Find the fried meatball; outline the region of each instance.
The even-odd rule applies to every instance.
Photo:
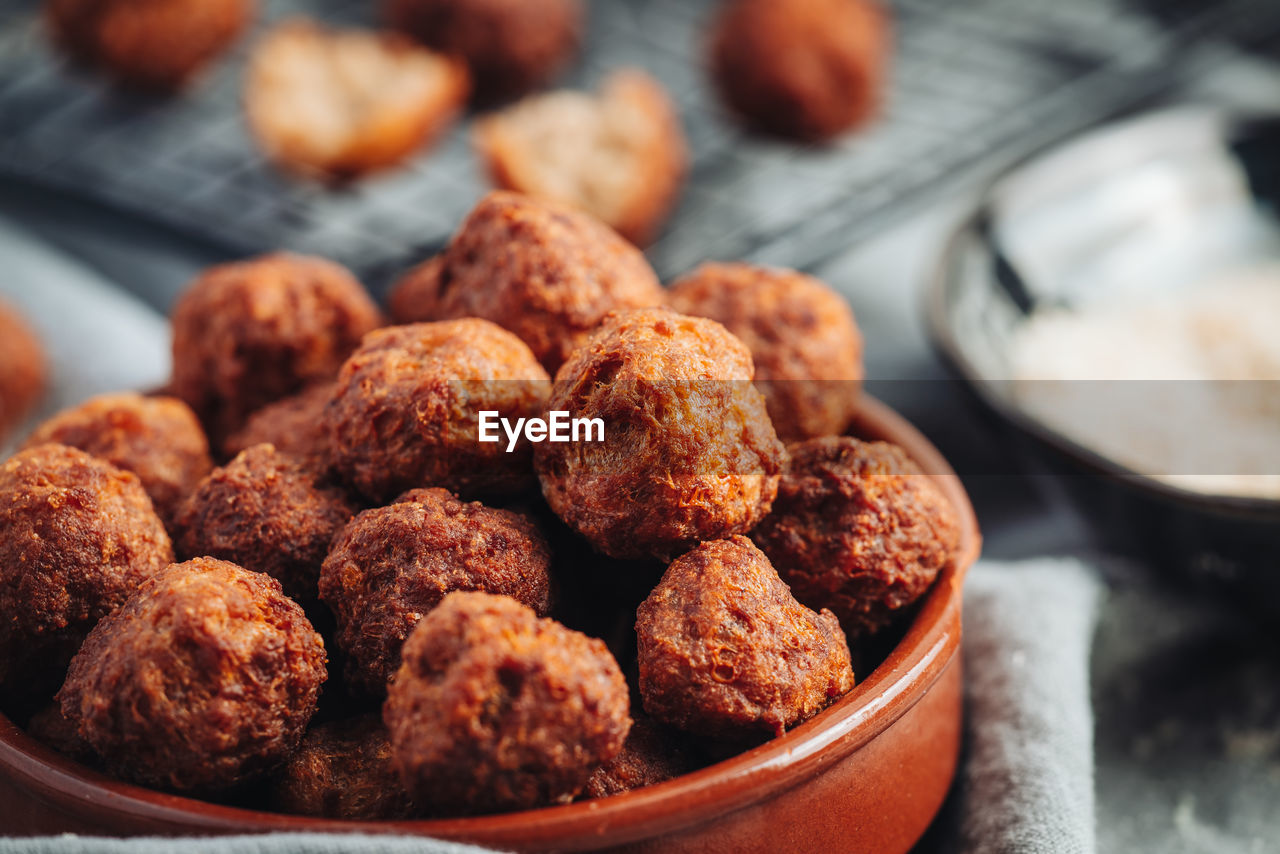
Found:
[[[502,188],[574,206],[588,212],[638,246],[651,242],[679,196],[687,165],[687,146],[677,111],[660,83],[642,71],[630,69],[612,73],[596,94],[563,91],[534,96],[476,123],[475,144],[496,184]]]
[[[762,131],[800,140],[822,141],[868,121],[878,110],[883,94],[892,39],[887,14],[876,0],[728,0],[713,26],[710,53],[712,73],[724,102],[748,124]]]
[[[786,454],[771,425],[761,393],[751,383],[754,368],[747,348],[716,322],[660,309],[616,313],[560,370],[549,407],[578,417],[601,418],[605,425],[605,442],[544,443],[537,446],[536,463],[545,498],[559,516],[605,554],[621,558],[651,556],[668,559],[703,541],[748,531],[769,511]]]
[[[436,255],[417,265],[397,280],[388,296],[388,308],[394,322],[404,324],[436,320],[440,295],[441,283],[440,273],[443,267],[443,255]]]
[[[379,311],[358,282],[341,266],[319,258],[280,253],[210,268],[195,281],[177,302],[173,315],[173,389],[200,417],[216,446],[241,425],[249,414],[314,382],[331,379],[365,334],[380,323]]]
[[[372,501],[385,501],[408,489],[426,486],[443,486],[471,497],[516,492],[530,484],[530,444],[523,438],[509,454],[506,441],[480,442],[480,412],[489,411],[511,420],[542,416],[550,385],[549,377],[520,339],[489,322],[475,318],[383,328],[367,336],[359,350],[343,365],[335,394],[324,415],[333,466],[345,480]]]
[[[335,614],[338,624],[337,642],[346,656],[346,679],[351,686],[381,697],[400,664],[400,649],[416,624],[452,590],[478,590],[511,597],[544,616],[550,609],[550,551],[545,540],[532,521],[521,514],[461,501],[447,491],[439,488],[410,491],[389,506],[367,510],[352,520],[334,541],[320,575],[320,596]]]
[[[817,614],[796,601],[765,555],[743,536],[708,542],[672,562],[659,585],[637,611],[640,689],[645,712],[666,723],[692,733],[714,738],[752,740],[776,736],[816,714],[854,685],[849,649],[835,615],[825,610]]]
[[[603,798],[667,781],[697,769],[699,764],[681,738],[681,733],[668,729],[646,717],[637,717],[619,754],[596,769],[589,778],[583,792],[583,798]]]
[[[812,608],[828,608],[836,613],[850,638],[871,634],[887,625],[899,611],[918,599],[958,552],[960,531],[957,514],[941,492],[900,447],[884,442],[864,442],[848,437],[825,437],[791,445],[791,463],[781,482],[773,510],[751,535],[801,601]]]
[[[756,267],[747,264],[705,264],[673,284],[668,297],[676,311],[717,320],[746,344],[753,356],[756,384],[764,394],[773,423],[781,439],[792,440],[844,433],[857,409],[863,375],[862,338],[847,302],[819,280],[794,271]]]
[[[574,632],[508,598],[475,592],[454,592],[420,622],[405,645],[402,664],[383,708],[396,764],[406,787],[417,801],[451,813],[472,814],[531,808],[569,800],[582,789],[595,767],[620,753],[630,727],[628,692],[622,673],[602,641]]]
[[[323,411],[332,398],[336,386],[336,382],[322,382],[314,384],[295,394],[266,405],[249,416],[242,427],[224,441],[222,449],[224,457],[231,458],[255,445],[271,444],[282,454],[293,457],[314,473],[321,475],[328,471],[328,438],[322,423]]]
[[[182,88],[194,75],[227,50],[255,14],[254,0],[45,0],[45,17],[53,37],[75,61],[96,68],[125,85],[150,90],[168,91]]]
[[[276,578],[287,594],[303,602],[317,598],[320,568],[335,535],[354,516],[355,508],[340,488],[318,486],[314,475],[295,458],[279,453],[272,444],[260,444],[243,451],[226,466],[214,470],[183,503],[173,532],[180,557],[215,557]]]
[[[99,396],[58,414],[38,426],[25,443],[25,448],[52,442],[75,447],[137,475],[165,525],[172,525],[179,504],[213,468],[208,442],[196,416],[186,404],[175,398],[161,396],[145,397],[131,392]]]
[[[79,732],[116,776],[146,785],[195,792],[219,791],[250,779],[279,765],[298,745],[314,711],[325,675],[325,647],[298,605],[283,595],[278,581],[220,560],[202,558],[169,566],[149,579],[120,608],[99,622],[73,660],[58,699],[65,717],[79,721]]]
[[[481,201],[464,222],[446,250],[441,276],[440,317],[484,317],[511,331],[525,341],[551,374],[592,334],[609,311],[662,305],[666,296],[649,264],[637,249],[589,215],[567,207],[506,192],[494,192]]]
[[[472,73],[477,101],[487,103],[521,94],[549,80],[577,51],[582,37],[584,10],[580,0],[385,0],[385,16],[391,26],[408,33],[435,50],[463,58]]]
[[[78,723],[64,717],[60,705],[54,702],[47,705],[34,715],[27,724],[26,731],[34,739],[68,758],[83,764],[94,764],[97,760],[96,754],[91,746],[79,735]]]
[[[22,421],[44,393],[48,371],[46,357],[40,339],[20,314],[4,302],[0,302],[0,443],[3,443],[8,433]]]
[[[320,724],[306,733],[299,748],[276,774],[272,795],[273,807],[281,812],[334,819],[370,821],[402,819],[412,816],[414,810],[391,760],[391,749],[386,729],[379,715],[369,714],[354,718]]]
[[[82,640],[100,619],[122,604],[142,582],[174,559],[170,540],[137,476],[74,448],[48,443],[23,450],[0,466],[0,615],[0,684],[27,678],[34,671],[59,672],[69,661]]]
[[[248,63],[244,99],[249,128],[267,156],[284,168],[310,176],[341,182],[401,163],[444,132],[466,102],[470,84],[466,68],[460,61],[427,50],[401,34],[327,29],[302,18],[281,23],[257,45]]]

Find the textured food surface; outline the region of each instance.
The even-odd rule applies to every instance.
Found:
[[[228,459],[257,444],[272,444],[278,452],[295,458],[316,474],[325,474],[328,468],[328,438],[323,428],[322,416],[324,409],[332,398],[336,384],[332,382],[320,382],[309,386],[301,391],[262,407],[249,416],[242,427],[227,438],[222,447],[223,455]]]
[[[583,793],[584,798],[601,798],[661,783],[695,770],[699,764],[689,747],[683,743],[681,734],[667,728],[646,717],[636,717],[621,753],[597,768],[588,780]]]
[[[4,441],[9,431],[15,428],[37,402],[45,390],[48,368],[43,346],[35,332],[18,312],[4,302],[0,302],[0,442]]]
[[[388,308],[394,323],[405,324],[436,320],[439,307],[441,284],[441,273],[444,261],[444,255],[435,255],[416,265],[404,274],[396,281],[388,295]]]

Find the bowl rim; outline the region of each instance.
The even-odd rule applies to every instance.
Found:
[[[987,408],[1037,440],[1059,452],[1091,472],[1111,477],[1132,489],[1187,508],[1210,514],[1256,517],[1263,520],[1280,521],[1280,499],[1204,492],[1181,486],[1135,470],[1057,430],[1038,417],[993,390],[991,384],[1005,381],[984,376],[970,359],[950,322],[948,308],[955,289],[957,260],[968,241],[979,240],[994,218],[997,206],[1009,186],[1017,186],[1046,161],[1063,156],[1072,149],[1105,144],[1126,133],[1142,133],[1174,121],[1210,123],[1223,130],[1268,114],[1280,119],[1280,111],[1271,114],[1199,105],[1188,105],[1159,109],[1095,126],[1022,158],[988,182],[948,233],[935,262],[928,268],[924,298],[925,322],[933,348],[953,374],[959,377]]]
[[[956,657],[959,641],[959,614],[963,578],[981,550],[981,537],[973,508],[960,480],[936,448],[906,420],[884,404],[865,394],[850,433],[871,440],[888,440],[899,444],[936,483],[956,510],[961,526],[961,543],[954,562],[944,568],[920,604],[902,639],[875,670],[827,710],[782,736],[714,765],[660,784],[606,798],[518,812],[475,817],[376,822],[336,820],[288,815],[211,803],[121,782],[81,765],[31,738],[4,715],[0,715],[0,772],[45,801],[101,815],[124,815],[143,822],[182,827],[192,832],[333,832],[416,835],[497,845],[553,840],[562,848],[620,845],[681,831],[757,803],[809,779],[879,736],[923,697]]]

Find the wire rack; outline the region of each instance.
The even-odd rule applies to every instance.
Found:
[[[664,83],[681,110],[693,157],[690,178],[678,209],[649,254],[661,274],[670,277],[707,258],[741,258],[807,268],[864,238],[939,187],[997,156],[1007,160],[1151,95],[1167,84],[1172,61],[1207,36],[1280,30],[1280,3],[1269,0],[1151,0],[1152,11],[1116,0],[898,0],[893,3],[897,48],[886,112],[874,126],[825,147],[804,147],[747,136],[722,114],[708,80],[702,53],[711,0],[591,0],[587,49],[562,85],[588,88],[619,65],[644,67]],[[284,176],[263,160],[246,132],[239,103],[247,39],[185,96],[161,101],[114,92],[91,75],[69,68],[46,44],[35,0],[0,0],[0,173],[76,191],[127,211],[155,218],[246,253],[281,247],[331,256],[376,279],[439,248],[488,186],[468,143],[468,122],[399,170],[338,191]],[[365,0],[264,0],[259,27],[299,12],[340,23],[374,25],[377,3]]]

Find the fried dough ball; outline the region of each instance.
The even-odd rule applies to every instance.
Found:
[[[243,423],[249,414],[316,381],[331,379],[365,334],[380,324],[379,312],[362,287],[343,267],[319,258],[280,253],[207,269],[178,300],[173,313],[173,391],[197,412],[216,446]]]
[[[850,638],[868,635],[886,626],[900,611],[918,599],[958,551],[960,532],[958,517],[947,499],[900,447],[884,442],[867,443],[848,437],[827,437],[791,445],[791,465],[781,481],[773,512],[751,534],[801,601],[812,608],[828,608],[836,613]]]
[[[346,655],[346,682],[362,691],[381,697],[400,664],[401,647],[417,623],[453,590],[477,590],[509,596],[544,616],[550,611],[550,552],[546,541],[533,522],[522,514],[461,501],[446,490],[436,488],[409,491],[391,505],[362,512],[336,536],[320,575],[320,595],[338,619],[337,643]]]
[[[397,280],[388,295],[388,307],[394,323],[403,324],[436,320],[441,290],[441,271],[443,267],[443,255],[436,255],[417,265]]]
[[[578,50],[583,30],[584,7],[580,0],[387,0],[384,5],[387,22],[434,49],[463,59],[473,74],[476,100],[487,103],[525,93],[550,79]]]
[[[478,122],[474,134],[477,147],[498,187],[569,205],[586,211],[637,245],[645,245],[654,238],[678,197],[687,166],[687,146],[677,111],[661,85],[646,73],[633,69],[612,73],[596,94],[564,91],[534,96]]]
[[[674,283],[669,294],[672,307],[679,312],[714,319],[743,341],[751,351],[756,370],[756,384],[764,394],[775,429],[784,441],[844,433],[857,409],[863,375],[862,338],[848,303],[821,281],[798,272],[739,264],[709,263]]]
[[[282,454],[293,457],[314,473],[321,475],[328,471],[328,439],[322,424],[323,412],[333,395],[337,382],[318,382],[297,393],[266,405],[249,416],[242,427],[226,439],[222,449],[225,457],[232,458],[251,447],[261,444],[271,444]]]
[[[531,808],[569,800],[582,789],[595,767],[620,753],[629,730],[628,693],[623,675],[602,641],[574,632],[508,598],[475,592],[454,592],[420,622],[405,645],[402,666],[389,690],[384,710],[395,762],[414,800],[451,813],[472,814]]]
[[[743,536],[704,543],[671,563],[661,582],[637,611],[640,689],[645,711],[662,722],[702,736],[745,741],[777,736],[816,714],[855,684],[844,634],[831,611],[813,612],[796,601],[765,555]]]
[[[58,699],[65,717],[79,721],[79,731],[115,775],[141,784],[184,791],[213,792],[247,781],[281,763],[298,745],[314,711],[326,673],[324,644],[296,603],[284,596],[276,580],[220,560],[201,558],[167,567],[143,584],[120,608],[99,622],[75,657]]]
[[[8,433],[22,421],[42,395],[46,385],[48,371],[45,353],[39,338],[20,314],[4,302],[0,302],[0,444],[4,441]]]
[[[597,768],[588,780],[583,792],[583,798],[603,798],[667,781],[697,769],[699,765],[681,740],[680,733],[668,729],[647,717],[637,716],[621,752]]]
[[[880,109],[892,41],[888,16],[876,0],[728,0],[714,25],[710,46],[712,72],[724,102],[748,124],[762,131],[800,140],[823,141],[869,120]]]
[[[314,475],[294,458],[278,452],[272,444],[260,444],[243,451],[226,466],[214,470],[183,503],[174,531],[178,554],[184,557],[215,557],[276,578],[289,596],[304,602],[317,598],[320,568],[335,535],[354,516],[355,508],[340,488],[318,486]]]
[[[50,443],[25,449],[0,465],[0,615],[0,683],[12,686],[36,673],[60,674],[87,634],[99,620],[122,604],[145,579],[164,568],[173,558],[171,542],[138,477],[75,448]]]
[[[764,399],[751,382],[754,367],[746,347],[716,322],[659,309],[614,313],[605,321],[599,332],[560,369],[549,409],[569,411],[575,417],[601,418],[605,424],[605,442],[545,443],[536,446],[536,464],[546,501],[559,516],[605,554],[621,558],[651,556],[668,559],[703,541],[748,531],[769,511],[786,455],[766,412]]]
[[[552,374],[593,333],[608,312],[616,309],[641,308],[662,305],[666,295],[642,253],[591,216],[568,207],[507,192],[494,192],[485,197],[470,214],[447,248],[441,272],[440,317],[482,317],[508,329],[527,343],[544,367]]]
[[[208,442],[196,416],[186,404],[174,397],[145,397],[132,392],[98,396],[56,415],[39,425],[25,443],[25,447],[53,443],[75,447],[137,475],[162,520],[168,525],[172,525],[179,504],[213,468]]]
[[[273,793],[273,804],[278,811],[300,815],[346,820],[376,821],[408,818],[415,812],[391,760],[391,749],[386,729],[379,715],[369,714],[354,718],[321,724],[307,731],[298,749],[277,773]]]
[[[429,51],[400,34],[328,29],[301,18],[281,23],[259,43],[249,61],[244,100],[249,127],[267,156],[283,167],[307,175],[336,180],[350,179],[401,163],[438,136],[450,125],[467,100],[470,84],[465,66],[460,61]]]
[[[343,478],[372,501],[386,501],[405,490],[430,485],[443,486],[470,496],[515,492],[529,484],[530,444],[524,439],[508,454],[506,441],[479,442],[479,412],[494,411],[511,420],[543,415],[550,379],[521,339],[484,320],[466,319],[383,328],[367,336],[360,348],[342,367],[335,396],[323,414],[333,465]]]
[[[26,731],[32,738],[67,757],[83,764],[94,764],[97,758],[93,748],[79,734],[77,723],[64,717],[60,705],[53,701],[35,714],[27,724]]]
[[[54,38],[74,60],[101,70],[122,84],[149,90],[170,91],[182,88],[191,78],[229,48],[255,14],[254,0],[46,0],[44,16]]]

